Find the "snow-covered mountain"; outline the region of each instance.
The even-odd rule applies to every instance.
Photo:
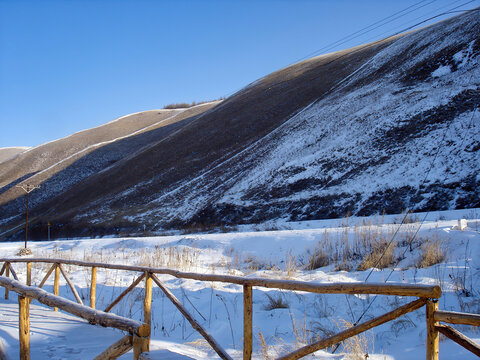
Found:
[[[100,139],[72,152],[70,140],[64,138],[63,152],[55,152],[55,162],[41,169],[14,171],[20,161],[35,163],[49,156],[36,148],[0,164],[0,204],[1,208],[0,233],[21,224],[24,202],[20,192],[13,185],[22,182],[42,183],[42,189],[31,193],[35,233],[41,234],[47,221],[52,222],[63,235],[100,234],[118,231],[135,232],[193,225],[204,226],[258,222],[281,218],[295,220],[340,217],[347,214],[397,213],[407,208],[422,210],[480,207],[480,123],[480,17],[478,9],[423,29],[362,46],[313,58],[285,68],[256,81],[224,101],[169,115],[182,117],[153,129],[146,124],[109,139]],[[36,152],[41,156],[25,159],[25,155]]]

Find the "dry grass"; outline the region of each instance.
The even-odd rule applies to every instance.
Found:
[[[446,257],[446,255],[443,249],[439,240],[427,240],[421,245],[421,256],[417,264],[417,268],[425,268],[440,263],[444,261]]]
[[[369,348],[371,346],[371,352],[375,351],[374,350],[374,336],[372,332],[365,332],[356,336],[346,339],[343,343],[343,348],[347,355],[344,359],[357,360],[364,360],[368,358]],[[345,320],[340,320],[337,324],[340,330],[345,330],[352,327],[353,324]]]
[[[326,250],[325,242],[324,241],[318,243],[314,250],[310,255],[308,259],[308,262],[306,266],[306,270],[314,270],[322,267],[327,266],[331,263],[331,259]]]
[[[389,244],[386,240],[382,239],[373,242],[371,251],[365,255],[360,263],[357,267],[357,271],[363,271],[373,267],[381,269],[388,267],[394,263],[394,251],[396,247],[396,243]]]
[[[265,293],[266,296],[268,300],[268,303],[263,306],[264,310],[270,311],[276,309],[285,308],[289,308],[289,305],[280,293],[278,296],[269,295],[268,293]]]
[[[270,360],[270,358],[268,354],[269,352],[269,348],[264,336],[263,337],[263,333],[259,330],[258,329],[257,336],[257,341],[258,341],[260,345],[262,358],[265,360]]]

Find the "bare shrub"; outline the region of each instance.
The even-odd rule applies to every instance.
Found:
[[[313,253],[309,255],[308,263],[306,266],[306,270],[313,270],[326,266],[330,264],[330,260],[329,256],[322,248],[318,247],[316,247]]]
[[[276,297],[273,296],[266,293],[265,294],[268,299],[268,303],[264,305],[264,310],[270,311],[276,309],[285,308],[289,308],[289,304],[285,301],[282,295],[280,294]]]
[[[427,240],[421,245],[421,256],[417,264],[417,267],[422,268],[426,268],[444,261],[446,257],[444,251],[441,246],[440,240]]]
[[[394,251],[396,247],[396,243],[389,244],[386,240],[381,238],[381,239],[373,241],[371,251],[365,255],[360,263],[356,270],[363,271],[373,267],[381,269],[386,268],[394,263]]]

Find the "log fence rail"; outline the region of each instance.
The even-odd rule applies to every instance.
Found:
[[[119,316],[108,313],[129,293],[145,279],[143,307],[144,311],[143,324],[123,317],[124,321],[136,322],[137,328],[130,326],[128,335],[116,342],[95,359],[115,359],[128,351],[133,347],[134,359],[139,359],[142,352],[149,352],[151,316],[152,284],[158,286],[196,331],[202,335],[221,359],[230,360],[230,356],[219,344],[186,309],[176,297],[162,284],[157,275],[162,274],[184,279],[235,284],[243,286],[243,305],[244,310],[243,323],[243,360],[251,359],[253,343],[252,339],[253,313],[252,291],[254,287],[272,288],[326,294],[360,294],[410,296],[418,299],[384,314],[340,332],[330,337],[305,346],[279,358],[284,360],[299,359],[318,350],[326,348],[422,307],[426,304],[427,340],[427,360],[438,360],[439,346],[439,331],[469,349],[477,344],[463,338],[447,325],[440,325],[439,321],[476,325],[480,324],[480,315],[475,315],[438,311],[438,300],[442,294],[439,286],[399,284],[349,283],[321,284],[298,281],[243,277],[225,275],[203,274],[184,272],[163,268],[97,263],[72,260],[29,258],[14,258],[10,259],[0,258],[3,265],[0,271],[0,285],[5,287],[5,297],[8,298],[8,290],[19,293],[19,305],[21,296],[26,299],[20,306],[20,313],[34,299],[54,308],[58,308],[84,318],[89,314],[96,314],[94,318],[108,319]],[[95,298],[98,268],[132,271],[141,273],[103,312],[96,310]],[[90,307],[84,305],[74,285],[65,272],[63,265],[72,265],[91,268],[90,297]],[[31,271],[33,263],[43,263],[52,264],[45,276],[37,287],[31,287]],[[77,303],[58,296],[59,290],[60,272],[73,294]],[[27,263],[27,286],[19,282],[12,263]],[[45,283],[54,271],[54,295],[41,290]],[[72,305],[77,311],[72,313]],[[8,278],[11,273],[14,280]],[[125,330],[107,323],[111,326]]]

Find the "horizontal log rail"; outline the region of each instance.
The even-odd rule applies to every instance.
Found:
[[[368,330],[395,319],[405,314],[416,310],[425,305],[428,299],[422,298],[424,299],[419,299],[402,306],[390,312],[360,324],[354,326],[348,329],[338,333],[330,337],[305,346],[291,353],[281,357],[277,360],[293,360],[301,358],[314,352],[334,345]]]
[[[25,297],[36,299],[41,303],[50,307],[56,307],[75,316],[85,319],[91,324],[97,324],[106,327],[116,328],[143,337],[148,336],[150,332],[150,327],[144,323],[127,318],[93,309],[87,306],[79,304],[59,296],[53,295],[40,288],[25,285],[18,281],[6,277],[0,276],[0,285]]]
[[[480,315],[476,314],[437,310],[434,312],[433,317],[436,322],[435,327],[435,331],[442,333],[444,335],[471,352],[480,357],[480,345],[478,344],[462,333],[454,328],[444,324],[439,324],[440,321],[452,324],[459,324],[476,326],[480,326]]]
[[[452,324],[462,324],[467,325],[480,326],[480,315],[478,314],[463,313],[459,312],[443,311],[437,310],[434,314],[434,320],[439,321],[446,322]]]
[[[441,294],[440,286],[396,284],[392,283],[387,284],[381,283],[342,283],[332,284],[310,283],[297,281],[270,279],[242,277],[226,275],[203,274],[183,272],[164,268],[153,268],[147,267],[116,264],[109,264],[88,262],[72,260],[52,259],[40,259],[36,258],[16,259],[0,258],[0,262],[7,262],[11,263],[20,262],[45,263],[73,265],[85,267],[94,267],[101,268],[154,273],[174,276],[174,277],[194,280],[220,282],[242,285],[300,291],[315,293],[330,294],[359,294],[382,295],[409,296],[433,298],[439,298]]]
[[[466,336],[457,330],[447,325],[436,325],[436,330],[471,352],[480,357],[480,345],[476,343]]]
[[[135,359],[139,359],[142,352],[148,351],[151,319],[152,281],[165,293],[167,297],[189,322],[195,330],[202,335],[222,359],[232,359],[229,355],[186,309],[180,302],[160,281],[156,275],[160,274],[185,279],[235,284],[243,286],[244,322],[243,326],[244,342],[243,356],[245,360],[252,359],[252,287],[271,288],[325,294],[360,294],[406,296],[418,297],[418,299],[364,323],[356,325],[333,336],[308,345],[280,358],[283,359],[298,359],[319,350],[336,344],[360,333],[394,319],[404,314],[417,309],[427,304],[427,325],[431,330],[427,335],[427,357],[431,354],[438,354],[438,337],[435,336],[437,321],[432,314],[437,314],[434,300],[441,296],[441,290],[439,286],[384,283],[340,283],[330,284],[285,280],[185,272],[164,268],[98,263],[73,260],[29,258],[16,258],[12,259],[0,258],[0,262],[4,262],[2,269],[7,277],[0,277],[0,286],[4,286],[6,293],[10,289],[31,300],[35,298],[46,305],[66,311],[86,319],[90,322],[123,330],[127,330],[118,326],[105,325],[104,319],[123,319],[139,326],[135,332],[134,327],[127,328],[130,334],[115,343],[96,358],[99,359],[116,358],[133,347]],[[96,273],[98,268],[105,269],[122,270],[142,273],[102,312],[95,310]],[[56,296],[58,292],[58,282],[60,270],[78,302],[81,302],[73,285],[61,265],[71,265],[92,268],[90,288],[90,307]],[[43,263],[52,264],[39,286],[43,286],[51,274],[55,271],[54,296],[39,288],[29,287],[8,278],[10,273],[15,274],[11,263],[27,263],[27,274],[33,263]],[[144,312],[144,324],[132,320],[107,313],[131,291],[143,281],[145,279]],[[432,360],[439,357],[432,356]]]

